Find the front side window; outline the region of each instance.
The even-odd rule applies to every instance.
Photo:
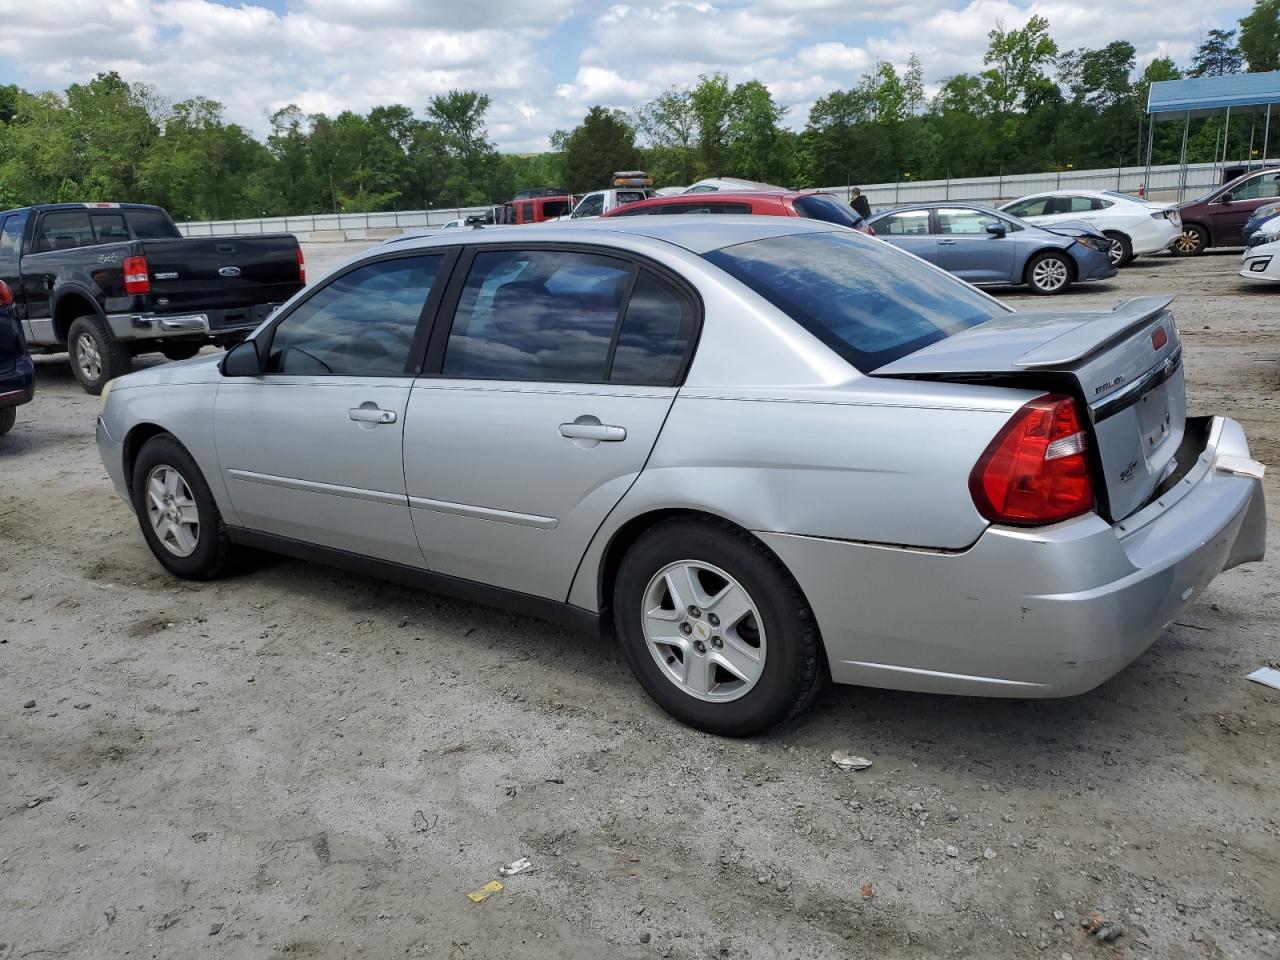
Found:
[[[706,258],[773,304],[864,373],[870,371],[1006,312],[999,304],[967,284],[900,252],[892,246],[848,231],[797,234],[742,243],[705,254]]]
[[[22,217],[18,215],[11,215],[5,219],[2,230],[0,230],[0,257],[6,258],[13,258],[18,256],[20,252]]]
[[[599,216],[603,214],[604,204],[604,198],[603,194],[591,194],[586,197],[579,203],[572,216],[576,218]]]
[[[82,210],[70,210],[48,213],[42,218],[36,242],[36,252],[42,252],[69,249],[94,244],[95,241],[87,212]]]
[[[998,217],[968,208],[939,208],[937,212],[939,234],[950,235],[972,235],[985,234],[989,225],[1004,223]]]
[[[929,210],[914,210],[893,215],[882,220],[875,225],[877,233],[897,236],[920,235],[928,235],[930,231]]]
[[[433,255],[386,260],[367,264],[342,275],[315,293],[280,321],[273,330],[266,372],[287,375],[310,376],[405,377],[412,342],[425,304],[443,257]]]
[[[547,250],[480,251],[475,256],[459,300],[445,352],[442,373],[448,377],[557,382],[606,382],[610,347],[633,268],[627,261],[593,254]]]
[[[1244,200],[1275,197],[1280,195],[1280,174],[1268,173],[1253,178],[1238,186],[1231,191],[1231,199],[1236,200]]]

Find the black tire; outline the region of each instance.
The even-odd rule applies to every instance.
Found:
[[[1029,260],[1024,271],[1024,281],[1034,294],[1047,296],[1062,293],[1070,287],[1074,279],[1074,263],[1066,254],[1053,250],[1040,253]],[[1046,275],[1041,277],[1042,270]]]
[[[7,407],[5,408],[0,408],[0,437],[6,434],[12,429],[16,422],[16,407]]]
[[[95,315],[79,317],[72,323],[68,335],[67,344],[73,373],[85,391],[92,395],[99,395],[107,382],[129,372],[132,366],[132,359],[128,348],[114,339],[105,320]]]
[[[1113,265],[1118,269],[1122,268],[1128,265],[1134,257],[1131,239],[1122,232],[1106,232],[1106,236],[1113,241],[1113,247],[1110,254]]]
[[[655,525],[634,543],[621,561],[615,582],[613,600],[616,631],[632,670],[643,687],[660,706],[683,723],[709,733],[734,737],[752,736],[800,714],[811,704],[827,675],[814,615],[798,586],[781,562],[754,538],[730,525],[713,521],[676,518]],[[685,691],[663,672],[645,637],[642,616],[650,583],[664,567],[685,559],[714,565],[737,581],[758,609],[765,640],[763,668],[756,683],[737,699],[710,703]],[[711,619],[711,611],[698,615]]]
[[[1176,256],[1194,256],[1202,254],[1209,246],[1209,236],[1207,230],[1199,224],[1191,223],[1183,223],[1182,232],[1171,248],[1171,252]]]
[[[205,479],[193,458],[171,434],[160,434],[147,441],[139,453],[132,470],[132,501],[143,535],[156,558],[170,572],[185,579],[206,580],[218,578],[227,571],[232,553],[232,548],[223,519]],[[187,487],[198,513],[198,525],[194,549],[188,556],[179,556],[163,543],[151,520],[148,505],[148,481],[154,471],[163,467],[175,470]]]
[[[189,359],[197,355],[202,347],[202,343],[176,341],[174,342],[162,342],[159,349],[162,354],[170,361],[177,361]]]

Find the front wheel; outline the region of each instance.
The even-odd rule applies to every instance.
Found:
[[[617,631],[633,673],[656,702],[681,722],[710,733],[738,737],[756,734],[799,714],[812,702],[825,676],[819,636],[811,611],[797,584],[782,564],[755,539],[731,526],[710,521],[677,519],[663,522],[646,532],[624,556],[615,582],[614,612]]]
[[[1178,256],[1192,256],[1201,254],[1208,248],[1209,238],[1207,232],[1203,227],[1197,224],[1184,224],[1181,233],[1172,246],[1172,252]]]
[[[16,407],[7,407],[5,408],[0,408],[0,437],[6,434],[12,429],[16,422]]]
[[[160,434],[145,442],[135,462],[132,475],[132,500],[144,537],[156,558],[171,573],[186,579],[215,579],[226,570],[231,552],[229,537],[218,507],[200,470],[188,451],[171,435]]]
[[[90,315],[78,318],[72,323],[68,335],[68,348],[73,372],[85,391],[98,396],[109,381],[125,374],[131,369],[132,361],[128,349],[114,339],[104,318]]]
[[[1072,266],[1066,256],[1060,253],[1051,251],[1038,255],[1028,263],[1025,274],[1025,279],[1032,292],[1041,295],[1052,295],[1064,292],[1072,283]]]

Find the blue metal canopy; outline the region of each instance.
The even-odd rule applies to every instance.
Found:
[[[1280,71],[1205,77],[1153,82],[1150,87],[1147,114],[1180,113],[1204,114],[1233,107],[1261,106],[1280,102]]]

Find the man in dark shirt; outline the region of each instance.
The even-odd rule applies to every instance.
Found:
[[[871,210],[869,202],[858,187],[854,187],[851,191],[850,207],[864,219],[869,219],[871,215]]]

